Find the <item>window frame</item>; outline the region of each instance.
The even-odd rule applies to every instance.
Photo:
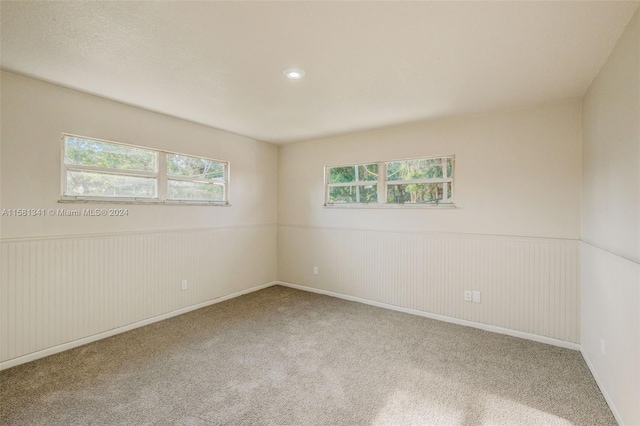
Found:
[[[362,162],[351,164],[347,164],[329,165],[324,167],[324,207],[329,208],[445,208],[457,208],[455,202],[455,154],[441,155],[387,160]],[[405,180],[387,181],[387,163],[419,160],[442,159],[447,159],[451,158],[452,176],[440,178]],[[448,197],[445,202],[419,203],[387,203],[388,185],[415,184],[427,184],[429,183],[447,183],[451,189],[451,197]],[[363,186],[366,185],[377,185],[377,202],[371,203],[331,203],[329,200],[330,192],[330,188],[334,187],[357,186]],[[378,179],[374,181],[357,181],[345,183],[337,183],[331,184],[329,179],[330,169],[342,167],[356,167],[373,164],[378,164]]]
[[[58,202],[89,202],[123,204],[152,204],[177,205],[224,206],[229,206],[230,163],[227,161],[177,152],[157,149],[143,146],[68,133],[61,133],[61,197]],[[223,164],[224,174],[221,181],[215,181],[223,185],[223,201],[179,199],[168,199],[168,185],[169,177],[167,173],[167,154],[173,154],[193,158],[208,160]],[[94,141],[140,149],[153,152],[156,156],[157,168],[155,172],[137,171],[131,171],[101,167],[67,164],[65,160],[66,156],[66,137],[80,138]],[[68,171],[90,171],[114,174],[123,176],[144,177],[152,177],[156,179],[156,197],[114,197],[66,195]],[[180,180],[194,182],[213,182],[213,180],[187,177],[171,176],[171,180]]]

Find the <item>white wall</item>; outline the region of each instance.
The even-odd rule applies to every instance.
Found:
[[[640,310],[640,9],[632,18],[583,100],[583,193],[582,216],[582,290],[581,341],[583,353],[620,423],[630,425],[640,424]],[[604,354],[600,348],[601,338],[605,343]]]
[[[640,263],[640,64],[640,33],[638,27],[638,13],[637,11],[584,98],[583,111],[584,119],[582,237],[584,241]]]
[[[413,124],[284,146],[280,148],[279,201],[279,279],[286,282],[411,309],[480,323],[568,342],[579,342],[578,319],[579,294],[577,283],[581,164],[581,108],[579,100],[556,105]],[[442,154],[456,154],[456,209],[336,209],[323,207],[323,166]],[[464,289],[482,291],[483,299],[479,305],[463,302]],[[313,265],[319,267],[319,275],[311,274]]]
[[[245,226],[277,222],[277,150],[276,146],[82,93],[3,71],[1,75],[2,103],[2,171],[3,175],[2,204],[4,208],[73,208],[68,204],[57,204],[60,194],[61,132],[81,135],[225,160],[231,163],[230,208],[140,205],[126,206],[130,212],[127,218],[70,218],[48,217],[27,220],[11,217],[2,217],[3,238],[185,228]]]
[[[2,144],[1,159],[2,184],[1,204],[4,209],[25,208],[44,209],[97,207],[96,204],[60,204],[61,136],[64,132],[227,160],[231,164],[230,207],[143,205],[120,204],[115,206],[130,210],[128,217],[2,217],[2,262],[0,294],[0,359],[6,367],[62,344],[72,344],[92,336],[244,291],[276,280],[277,194],[276,182],[278,163],[276,146],[122,104],[3,71],[1,75]],[[189,290],[180,291],[181,279],[188,279]]]
[[[580,230],[581,113],[579,101],[558,105],[508,112],[487,114],[391,127],[375,131],[283,146],[280,150],[280,173],[279,224],[393,230],[411,230],[578,239]],[[419,209],[385,210],[354,210],[323,208],[323,166],[412,157],[441,155],[456,154],[456,210]]]

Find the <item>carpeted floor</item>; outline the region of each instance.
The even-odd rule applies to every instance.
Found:
[[[334,425],[430,424],[439,425],[600,425],[616,423],[579,352],[338,299],[276,286],[0,372],[1,421],[10,425],[112,425],[172,424],[183,425],[258,425],[263,424]]]

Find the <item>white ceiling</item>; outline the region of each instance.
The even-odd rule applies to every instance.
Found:
[[[286,143],[411,121],[517,107],[581,97],[601,67],[639,2],[226,2],[1,2],[1,66],[5,69],[163,113],[270,142]],[[286,80],[281,70],[293,66],[303,68],[307,75],[300,81]]]

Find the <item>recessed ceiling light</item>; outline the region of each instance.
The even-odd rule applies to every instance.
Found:
[[[293,80],[297,80],[302,78],[305,74],[305,71],[301,69],[297,68],[288,68],[283,71],[283,74],[288,78]]]

